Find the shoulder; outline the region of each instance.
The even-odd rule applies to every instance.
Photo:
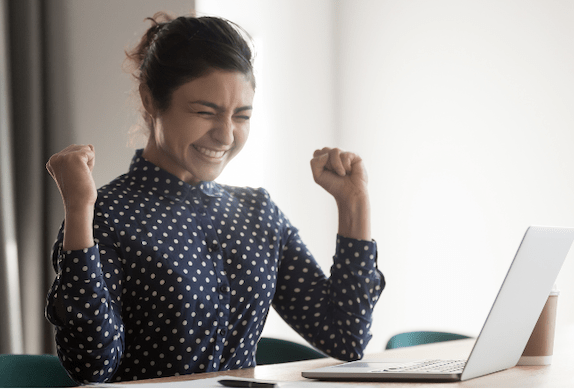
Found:
[[[228,195],[231,198],[235,198],[242,202],[249,204],[259,204],[263,205],[265,204],[272,203],[272,201],[268,191],[263,188],[242,187],[225,185],[220,185],[224,193]]]
[[[242,210],[252,216],[256,216],[259,221],[264,222],[270,227],[272,226],[276,228],[284,229],[294,229],[286,216],[276,204],[267,190],[263,188],[239,187],[221,185],[224,194],[229,197],[231,203],[236,203],[232,206],[237,206],[237,209]]]
[[[95,205],[96,218],[102,218],[107,225],[113,221],[120,222],[134,218],[136,209],[148,208],[152,207],[158,201],[159,197],[147,191],[145,191],[135,182],[130,174],[128,173],[119,176],[107,184],[98,189],[98,196]]]
[[[107,184],[103,186],[98,189],[98,203],[104,203],[111,202],[115,199],[123,197],[123,195],[128,194],[131,190],[129,180],[129,176],[127,173],[119,176]]]
[[[254,214],[260,214],[275,215],[281,212],[280,211],[272,199],[268,191],[264,188],[238,187],[225,185],[221,185],[224,195],[229,197],[231,203],[240,208],[245,209]]]

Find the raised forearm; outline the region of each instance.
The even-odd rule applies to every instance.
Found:
[[[94,211],[93,204],[71,209],[66,207],[64,227],[63,250],[67,251],[84,249],[94,246],[93,229],[93,223]]]
[[[337,201],[339,217],[338,231],[339,235],[349,238],[371,241],[371,234],[370,207],[369,197],[365,194],[346,201]]]

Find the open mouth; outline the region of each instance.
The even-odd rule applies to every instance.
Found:
[[[194,148],[202,154],[208,157],[216,159],[219,158],[223,157],[227,151],[225,150],[213,150],[209,149],[199,146],[194,145]]]

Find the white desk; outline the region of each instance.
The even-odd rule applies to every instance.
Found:
[[[572,350],[574,346],[574,327],[558,327],[552,365],[545,366],[520,366],[463,382],[418,382],[343,382],[350,387],[354,385],[385,387],[485,387],[542,387],[546,388],[559,387],[565,387],[574,388],[574,354]],[[133,382],[130,384],[147,384],[156,383],[160,386],[169,382],[209,378],[225,375],[239,377],[283,381],[301,381],[301,387],[305,387],[310,380],[302,377],[300,371],[341,363],[334,359],[326,358],[321,359],[299,362],[260,366],[255,368],[235,370],[215,373],[205,373]],[[474,339],[461,340],[397,349],[368,354],[367,358],[383,357],[394,358],[467,358],[474,343]]]

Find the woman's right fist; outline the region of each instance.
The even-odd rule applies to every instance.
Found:
[[[61,151],[53,155],[46,164],[46,168],[56,183],[62,197],[66,211],[70,211],[89,207],[93,208],[97,198],[97,191],[92,174],[95,160],[95,154],[93,145],[70,145]]]

